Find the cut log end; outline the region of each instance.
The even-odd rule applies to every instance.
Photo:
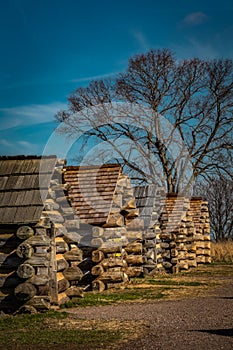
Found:
[[[25,240],[33,236],[34,234],[34,230],[29,226],[22,226],[18,228],[16,234],[19,239]]]

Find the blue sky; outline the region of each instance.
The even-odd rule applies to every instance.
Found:
[[[97,77],[110,76],[125,69],[130,56],[155,48],[171,48],[179,59],[195,56],[204,58],[227,57],[233,58],[233,2],[229,0],[216,1],[204,0],[187,1],[123,0],[40,0],[36,1],[26,0],[0,0],[0,40],[1,44],[0,67],[0,155],[29,154],[42,154],[45,146],[57,125],[54,121],[54,114],[60,109],[65,108],[67,96],[78,86],[84,86]],[[58,154],[66,141],[58,137],[48,152]]]

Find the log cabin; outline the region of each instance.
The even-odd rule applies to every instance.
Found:
[[[33,156],[0,157],[0,310],[10,313],[43,311],[62,304],[74,297],[83,297],[85,291],[101,292],[111,288],[124,288],[131,278],[155,274],[162,271],[177,272],[194,267],[201,263],[210,263],[210,243],[208,209],[208,204],[200,198],[189,199],[175,195],[167,195],[163,189],[152,185],[133,188],[129,177],[123,173],[120,164],[107,164],[99,166],[66,166],[66,162],[54,156],[41,157]]]

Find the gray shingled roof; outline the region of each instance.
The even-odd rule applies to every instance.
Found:
[[[39,221],[43,207],[43,200],[46,198],[51,177],[54,171],[54,167],[57,160],[56,156],[41,157],[33,156],[18,156],[14,157],[0,157],[0,224],[18,224],[35,223]]]

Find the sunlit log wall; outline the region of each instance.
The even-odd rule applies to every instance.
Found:
[[[40,219],[37,223],[21,225],[0,225],[0,309],[6,312],[34,312],[48,310],[54,305],[59,305],[66,302],[75,297],[83,297],[85,291],[96,291],[100,292],[112,288],[124,288],[129,282],[131,278],[152,275],[162,272],[174,273],[196,267],[201,263],[211,263],[210,252],[210,232],[208,204],[199,197],[190,199],[174,195],[166,195],[163,189],[152,186],[142,187],[133,190],[129,177],[121,172],[115,177],[111,201],[105,220],[90,225],[79,217],[72,204],[75,200],[70,189],[70,183],[66,179],[66,168],[63,161],[57,160]],[[112,169],[108,169],[108,178],[112,177],[111,173]]]
[[[165,205],[159,219],[161,231],[160,235],[163,261],[163,266],[167,272],[172,272],[174,273],[195,267],[199,264],[211,262],[210,253],[210,228],[208,207],[208,203],[203,201],[201,197],[183,198],[185,197],[170,194],[166,196]]]

